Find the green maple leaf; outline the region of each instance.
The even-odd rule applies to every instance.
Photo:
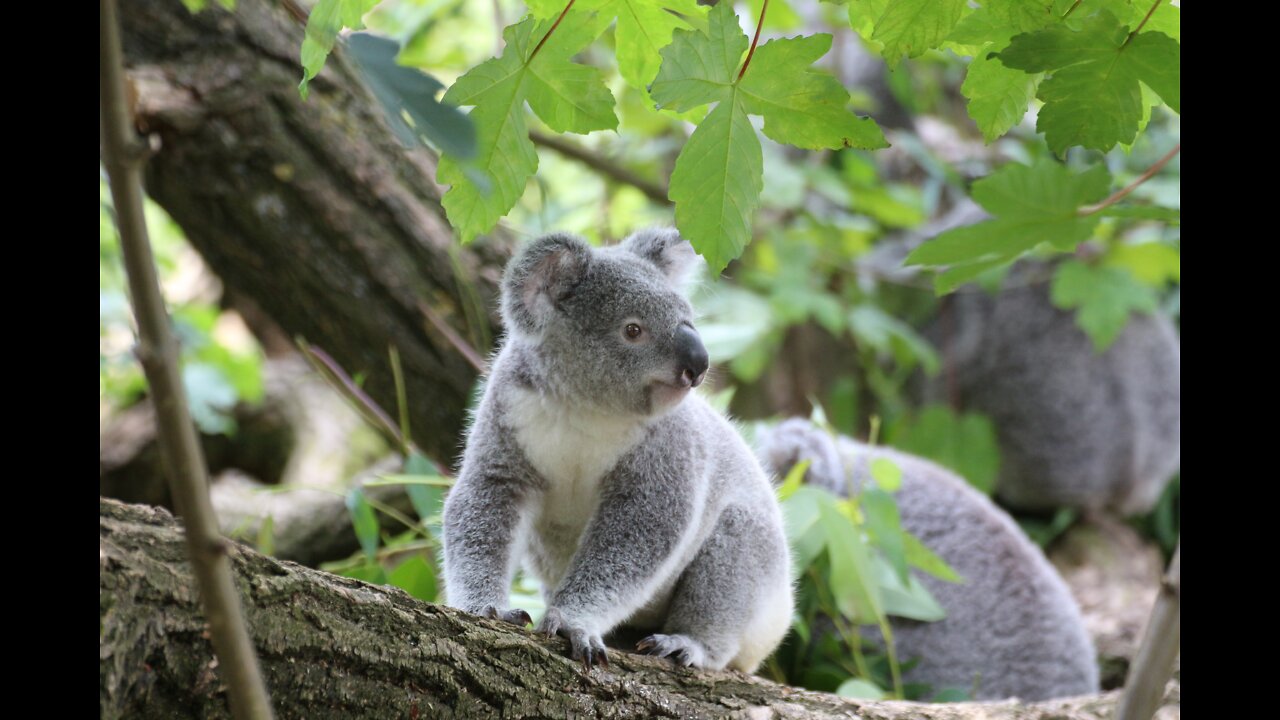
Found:
[[[775,141],[807,149],[851,147],[870,149],[888,147],[882,132],[872,119],[860,118],[848,110],[848,93],[832,75],[812,71],[811,65],[830,50],[832,35],[820,34],[814,36],[771,40],[758,48],[752,63],[752,71],[745,74],[739,84],[748,112],[765,117],[764,134]]]
[[[1112,344],[1123,329],[1132,311],[1155,312],[1158,301],[1153,290],[1139,281],[1127,270],[1112,266],[1092,266],[1073,260],[1062,264],[1055,273],[1051,289],[1051,302],[1063,309],[1076,309],[1076,322],[1090,338],[1099,353]]]
[[[700,18],[706,14],[706,9],[693,0],[578,0],[564,22],[572,22],[580,14],[594,11],[606,26],[616,18],[615,51],[620,73],[629,84],[643,92],[653,80],[661,63],[660,50],[670,43],[675,30],[691,27],[685,18]],[[538,18],[556,17],[564,10],[565,0],[530,0],[530,11]]]
[[[998,56],[1005,66],[1030,72],[1049,72],[1052,76],[1040,84],[1038,96],[1045,104],[1038,114],[1037,130],[1044,133],[1050,148],[1060,156],[1073,144],[1107,152],[1118,143],[1133,143],[1145,112],[1140,83],[1144,83],[1176,112],[1180,112],[1180,44],[1161,32],[1144,32],[1133,36],[1105,9],[1083,22],[1077,31],[1063,24],[1016,36]]]
[[[884,44],[882,55],[891,68],[896,66],[903,57],[917,57],[932,48],[939,46],[949,35],[961,19],[966,9],[966,0],[895,0],[888,4],[884,11],[875,22],[871,40]]]
[[[670,184],[669,196],[676,204],[676,226],[717,273],[739,255],[751,237],[751,216],[758,206],[763,186],[762,147],[747,115],[764,116],[764,131],[771,139],[805,148],[887,147],[882,133],[873,121],[859,118],[847,109],[848,93],[834,78],[813,71],[810,66],[830,49],[830,35],[774,40],[758,47],[746,71],[739,70],[749,43],[729,3],[718,4],[709,14],[707,31],[677,30],[670,45],[661,51],[662,64],[650,89],[655,102],[680,113],[711,103],[719,103],[695,130],[678,157]]]
[[[309,82],[321,71],[337,39],[338,34],[344,27],[358,30],[364,28],[363,15],[377,5],[380,0],[319,0],[308,15],[304,38],[301,48],[301,62],[304,72],[299,87],[299,93],[305,101],[309,92]]]
[[[973,185],[972,198],[996,217],[991,220],[949,230],[919,246],[906,259],[906,264],[954,267],[937,278],[938,290],[944,292],[988,270],[1011,262],[1023,253],[1046,241],[1060,251],[1070,251],[1090,237],[1099,220],[1097,215],[1079,216],[1079,207],[1105,198],[1110,185],[1110,177],[1103,165],[1097,165],[1080,174],[1074,174],[1066,167],[1051,160],[1042,160],[1031,166],[1009,164]]]
[[[669,196],[676,205],[676,225],[717,273],[741,254],[751,234],[750,223],[763,189],[763,157],[761,145],[739,94],[731,90],[731,97],[721,102],[699,125],[678,157],[671,178]]]
[[[598,26],[561,26],[548,38],[552,21],[539,22],[529,17],[503,31],[506,47],[502,55],[486,61],[459,78],[444,96],[443,101],[456,106],[475,105],[469,116],[476,129],[476,157],[465,162],[445,152],[439,164],[438,181],[451,186],[442,201],[449,219],[465,243],[492,229],[519,199],[529,178],[536,172],[538,161],[524,114],[525,100],[547,125],[558,132],[584,133],[596,130],[617,128],[614,100],[597,70],[570,62],[568,58],[594,39]],[[545,44],[533,54],[545,37]]]
[[[986,143],[990,143],[1006,133],[1023,119],[1042,76],[1008,68],[996,57],[991,57],[995,43],[989,43],[976,54],[968,67],[961,91],[968,100],[967,111],[983,134]]]

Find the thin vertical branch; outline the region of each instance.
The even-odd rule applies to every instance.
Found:
[[[234,717],[255,720],[272,718],[270,701],[259,670],[258,661],[244,621],[227,554],[227,541],[220,535],[208,494],[207,470],[190,416],[178,365],[176,344],[159,286],[144,219],[141,173],[146,151],[134,129],[127,102],[116,0],[100,0],[100,60],[101,146],[115,207],[121,245],[138,332],[137,354],[145,372],[157,414],[160,447],[171,491],[184,522],[186,542],[218,664],[218,672],[226,684]]]
[[[1159,706],[1168,680],[1172,674],[1174,664],[1180,648],[1180,540],[1157,597],[1140,646],[1126,680],[1124,693],[1119,702],[1115,716],[1116,720],[1150,720]]]

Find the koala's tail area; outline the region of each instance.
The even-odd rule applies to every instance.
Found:
[[[807,483],[824,488],[839,496],[845,494],[847,488],[846,473],[835,439],[831,434],[804,418],[791,418],[757,435],[757,455],[767,471],[777,478],[785,477],[788,471],[796,464],[805,460],[811,461],[804,478]]]

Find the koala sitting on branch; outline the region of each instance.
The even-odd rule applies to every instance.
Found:
[[[502,315],[507,329],[469,433],[461,471],[444,507],[444,572],[448,603],[454,607],[519,624],[530,621],[525,611],[506,607],[510,583],[520,564],[542,582],[548,608],[537,630],[569,639],[573,656],[587,666],[608,664],[603,637],[623,624],[650,633],[636,649],[692,666],[753,672],[787,634],[793,609],[789,552],[774,491],[750,449],[726,419],[691,390],[703,381],[710,362],[679,286],[697,259],[691,246],[670,228],[637,232],[618,246],[596,249],[572,234],[551,234],[529,244],[508,264],[502,284]]]

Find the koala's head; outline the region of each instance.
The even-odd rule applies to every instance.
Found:
[[[525,246],[509,264],[503,280],[502,310],[510,341],[524,344],[537,354],[550,390],[568,401],[620,413],[655,415],[673,407],[704,379],[709,364],[708,355],[693,324],[693,310],[681,291],[682,281],[699,260],[690,245],[673,229],[659,228],[637,232],[615,247],[596,249],[571,234],[549,234]]]

